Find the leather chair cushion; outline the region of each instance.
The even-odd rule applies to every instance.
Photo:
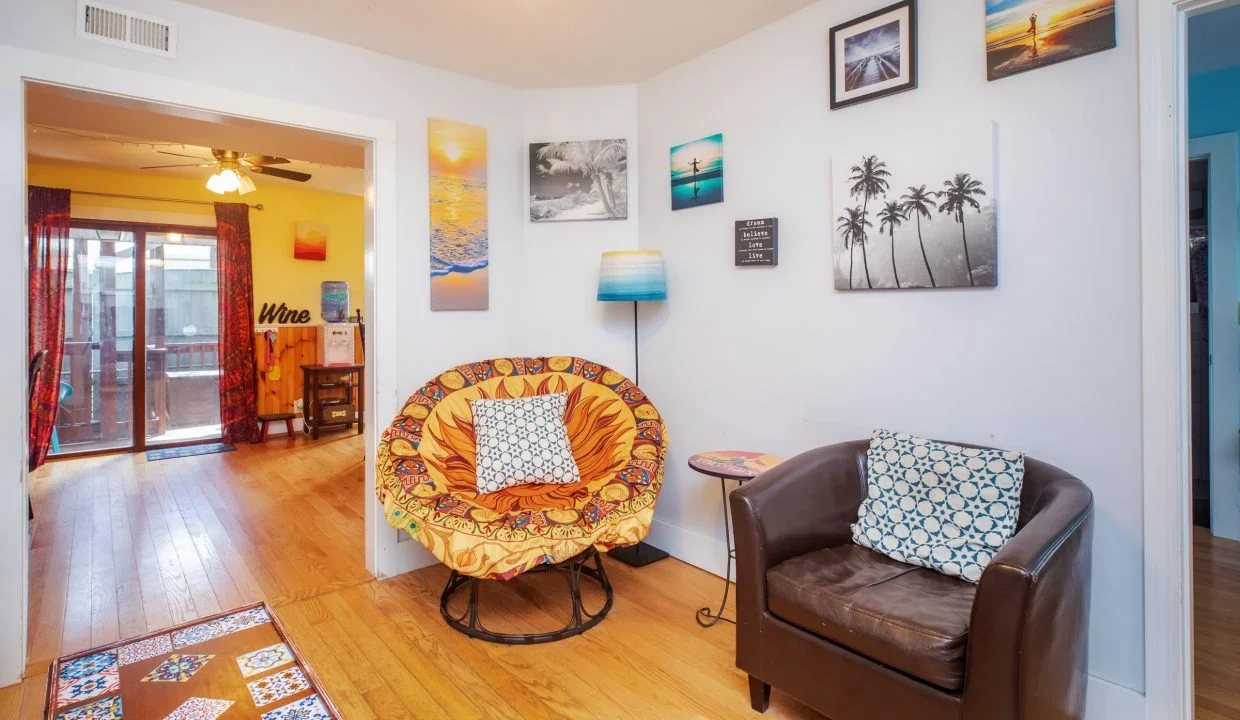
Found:
[[[962,690],[965,674],[969,624],[976,586],[937,572],[901,563],[857,545],[847,544],[799,555],[771,568],[767,573],[769,610],[777,617],[871,659],[951,692]]]

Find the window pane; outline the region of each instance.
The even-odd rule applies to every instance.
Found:
[[[113,230],[96,230],[74,227],[71,231],[70,258],[65,294],[65,350],[61,370],[60,404],[52,453],[76,452],[131,446],[133,435],[131,412],[132,396],[134,320],[134,239],[132,233]]]

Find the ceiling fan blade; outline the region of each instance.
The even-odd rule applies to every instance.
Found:
[[[194,167],[198,168],[205,167],[210,167],[214,166],[214,163],[200,163],[198,164],[180,164],[156,166],[146,166],[138,168],[141,170],[162,169],[171,168],[185,168]]]
[[[242,158],[242,161],[253,166],[262,166],[269,165],[286,164],[291,162],[289,159],[275,156],[257,155],[247,155]]]
[[[282,178],[299,182],[307,182],[312,176],[306,173],[273,167],[261,166],[251,166],[250,171],[259,174]]]
[[[208,159],[198,156],[161,150],[157,150],[158,153],[163,154],[180,157],[192,158],[201,161],[207,161]]]

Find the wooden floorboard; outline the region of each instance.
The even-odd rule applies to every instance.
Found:
[[[588,633],[559,643],[528,647],[504,646],[472,640],[445,627],[437,604],[448,571],[438,566],[379,582],[364,571],[363,509],[367,496],[361,438],[341,435],[317,441],[273,439],[266,444],[238,446],[237,452],[151,462],[140,455],[112,455],[49,463],[30,479],[36,516],[31,554],[29,663],[24,684],[0,690],[0,718],[42,719],[47,667],[53,658],[262,599],[271,604],[346,718],[393,720],[514,718],[751,718],[745,676],[733,667],[733,626],[702,629],[694,621],[694,610],[718,600],[721,580],[673,559],[638,570],[607,563],[617,597],[609,618]],[[565,617],[562,579],[550,575],[506,585],[484,595],[484,610],[497,628],[550,628]],[[766,718],[819,719],[818,715],[776,692]]]
[[[1194,582],[1195,688],[1197,720],[1240,720],[1240,542],[1214,537],[1206,529],[1194,527]]]

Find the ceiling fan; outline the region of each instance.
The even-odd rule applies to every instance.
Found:
[[[200,163],[140,167],[144,170],[187,167],[216,168],[206,184],[207,189],[218,194],[234,192],[244,195],[256,189],[253,181],[245,172],[250,172],[304,183],[313,177],[309,174],[273,166],[291,162],[286,158],[262,155],[244,154],[228,150],[212,149],[213,161],[195,156],[161,150],[156,152],[167,155],[197,159]]]

